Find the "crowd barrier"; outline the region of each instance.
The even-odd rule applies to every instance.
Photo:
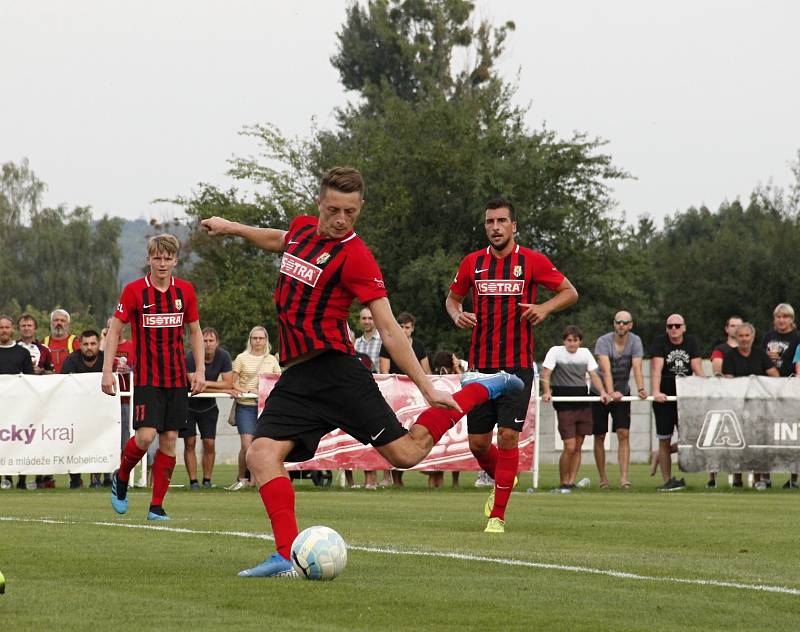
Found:
[[[677,379],[678,395],[667,400],[677,401],[680,423],[678,462],[684,471],[799,471],[800,463],[800,379],[752,377],[735,379],[691,377]],[[131,396],[132,392],[118,392],[114,398],[100,392],[100,374],[44,376],[0,376],[0,401],[4,402],[0,430],[0,475],[85,473],[113,471],[118,465],[120,433],[120,396]],[[308,462],[287,464],[287,469],[386,469],[391,466],[375,451],[337,430],[324,437],[315,458]],[[466,422],[462,419],[414,470],[478,470],[478,466],[468,449]],[[407,429],[427,406],[416,386],[405,376],[375,375],[376,383]],[[536,380],[520,442],[521,454],[520,470],[531,471],[534,489],[539,485],[539,425],[541,400]],[[454,393],[459,387],[458,376],[430,376],[437,387]],[[258,397],[260,410],[278,376],[262,376]],[[597,402],[599,397],[552,397],[553,402]],[[133,478],[136,485],[146,485],[147,476],[146,458]],[[230,397],[224,394],[203,393],[194,397]],[[653,401],[652,395],[645,400],[630,396],[622,401]],[[127,422],[132,428],[133,410],[130,406]]]

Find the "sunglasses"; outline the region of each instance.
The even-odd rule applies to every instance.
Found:
[[[675,323],[669,324],[669,323],[666,325],[667,329],[678,329],[684,326],[684,324],[682,323]]]
[[[633,321],[629,320],[615,320],[614,323],[618,325],[627,325],[631,323]]]

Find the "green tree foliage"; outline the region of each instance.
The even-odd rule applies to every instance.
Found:
[[[657,303],[661,317],[653,332],[662,330],[667,314],[679,312],[686,318],[688,330],[699,336],[706,348],[723,336],[724,321],[731,314],[740,315],[754,324],[759,338],[772,327],[772,309],[781,301],[800,307],[800,269],[786,262],[800,249],[800,226],[796,213],[789,212],[783,196],[768,198],[763,190],[755,192],[746,208],[737,202],[723,204],[715,214],[704,207],[692,208],[667,220],[663,232],[652,243],[654,283],[658,289]]]
[[[118,297],[117,273],[120,257],[118,242],[121,220],[106,217],[94,222],[89,207],[77,207],[69,212],[64,207],[40,208],[39,200],[44,187],[24,160],[20,167],[10,164],[2,165],[3,180],[0,184],[0,203],[3,207],[3,223],[0,229],[0,274],[4,280],[0,287],[0,305],[8,308],[28,305],[48,312],[57,306],[85,315],[86,322],[98,326],[104,323]]]

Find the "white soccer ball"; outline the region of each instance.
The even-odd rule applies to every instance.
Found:
[[[324,526],[312,526],[302,531],[295,539],[292,545],[291,552],[292,563],[299,575],[310,580],[332,580],[341,574],[347,564],[347,551],[345,542],[335,530]]]

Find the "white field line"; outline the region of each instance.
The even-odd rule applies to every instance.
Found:
[[[644,575],[616,570],[538,562],[481,556],[455,552],[403,550],[391,547],[373,547],[348,544],[349,550],[381,554],[442,558],[473,562],[499,564],[504,565],[603,576],[636,581],[646,581],[726,588],[800,596],[800,589],[762,584],[754,584],[708,579],[693,579],[687,578]],[[270,541],[275,540],[271,535],[240,531],[201,530],[157,525],[109,522],[93,522],[75,521],[46,518],[23,518],[8,516],[0,516],[0,522],[13,522],[70,525],[90,525],[104,527],[113,527],[201,535],[211,535]]]

